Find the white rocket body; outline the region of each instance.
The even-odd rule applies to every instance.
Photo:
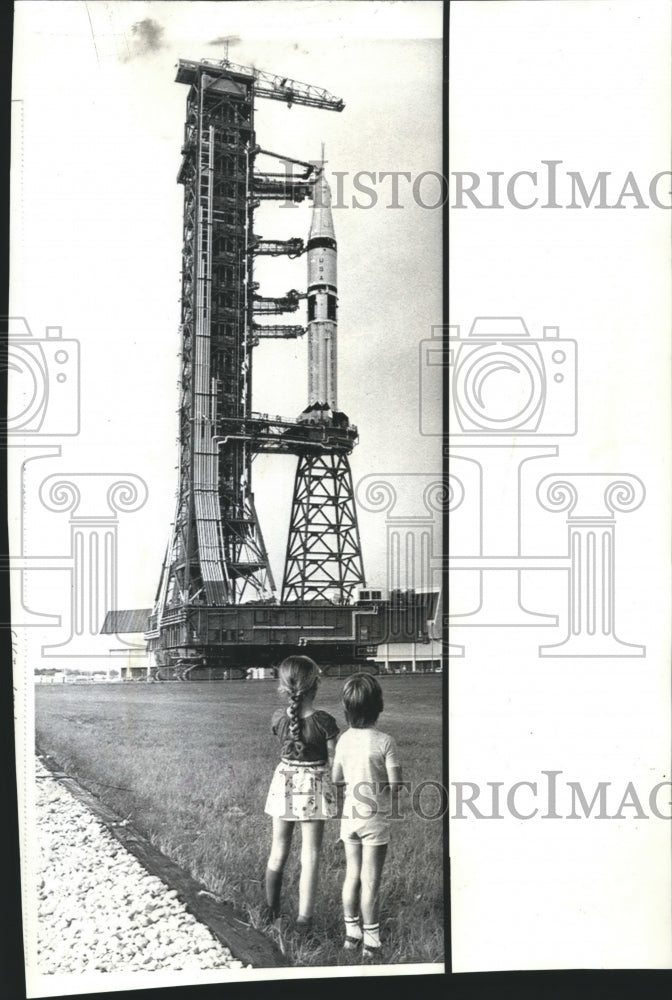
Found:
[[[337,408],[337,250],[331,210],[331,196],[329,186],[322,172],[314,188],[314,206],[307,245],[308,359],[308,405],[328,406],[334,412]]]

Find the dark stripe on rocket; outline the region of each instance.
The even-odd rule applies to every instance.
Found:
[[[337,249],[337,244],[335,239],[331,237],[313,237],[308,240],[306,248],[307,252],[315,248],[325,247],[335,250]]]

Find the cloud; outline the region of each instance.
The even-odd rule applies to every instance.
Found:
[[[124,61],[145,56],[166,47],[164,39],[164,28],[157,22],[149,17],[134,23],[131,28],[132,37],[128,45],[128,54]]]

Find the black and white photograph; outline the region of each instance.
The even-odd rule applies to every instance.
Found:
[[[440,972],[444,970],[442,524],[447,507],[442,469],[442,125],[443,9],[440,3],[31,2],[16,6],[14,38],[9,450],[13,617],[21,692],[16,705],[22,814],[24,935],[29,996],[309,976]]]
[[[536,976],[672,969],[671,436],[672,0],[456,0],[18,0],[13,25],[6,437],[11,641],[22,937],[27,998],[139,991],[226,991],[393,988],[498,993],[498,981],[538,983],[537,997],[562,996]]]

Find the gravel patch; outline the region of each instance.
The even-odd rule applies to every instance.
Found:
[[[121,843],[37,760],[37,819],[40,866],[38,886],[38,966],[42,974],[176,970],[240,969],[244,967],[205,925],[196,920],[161,880],[149,874]]]

